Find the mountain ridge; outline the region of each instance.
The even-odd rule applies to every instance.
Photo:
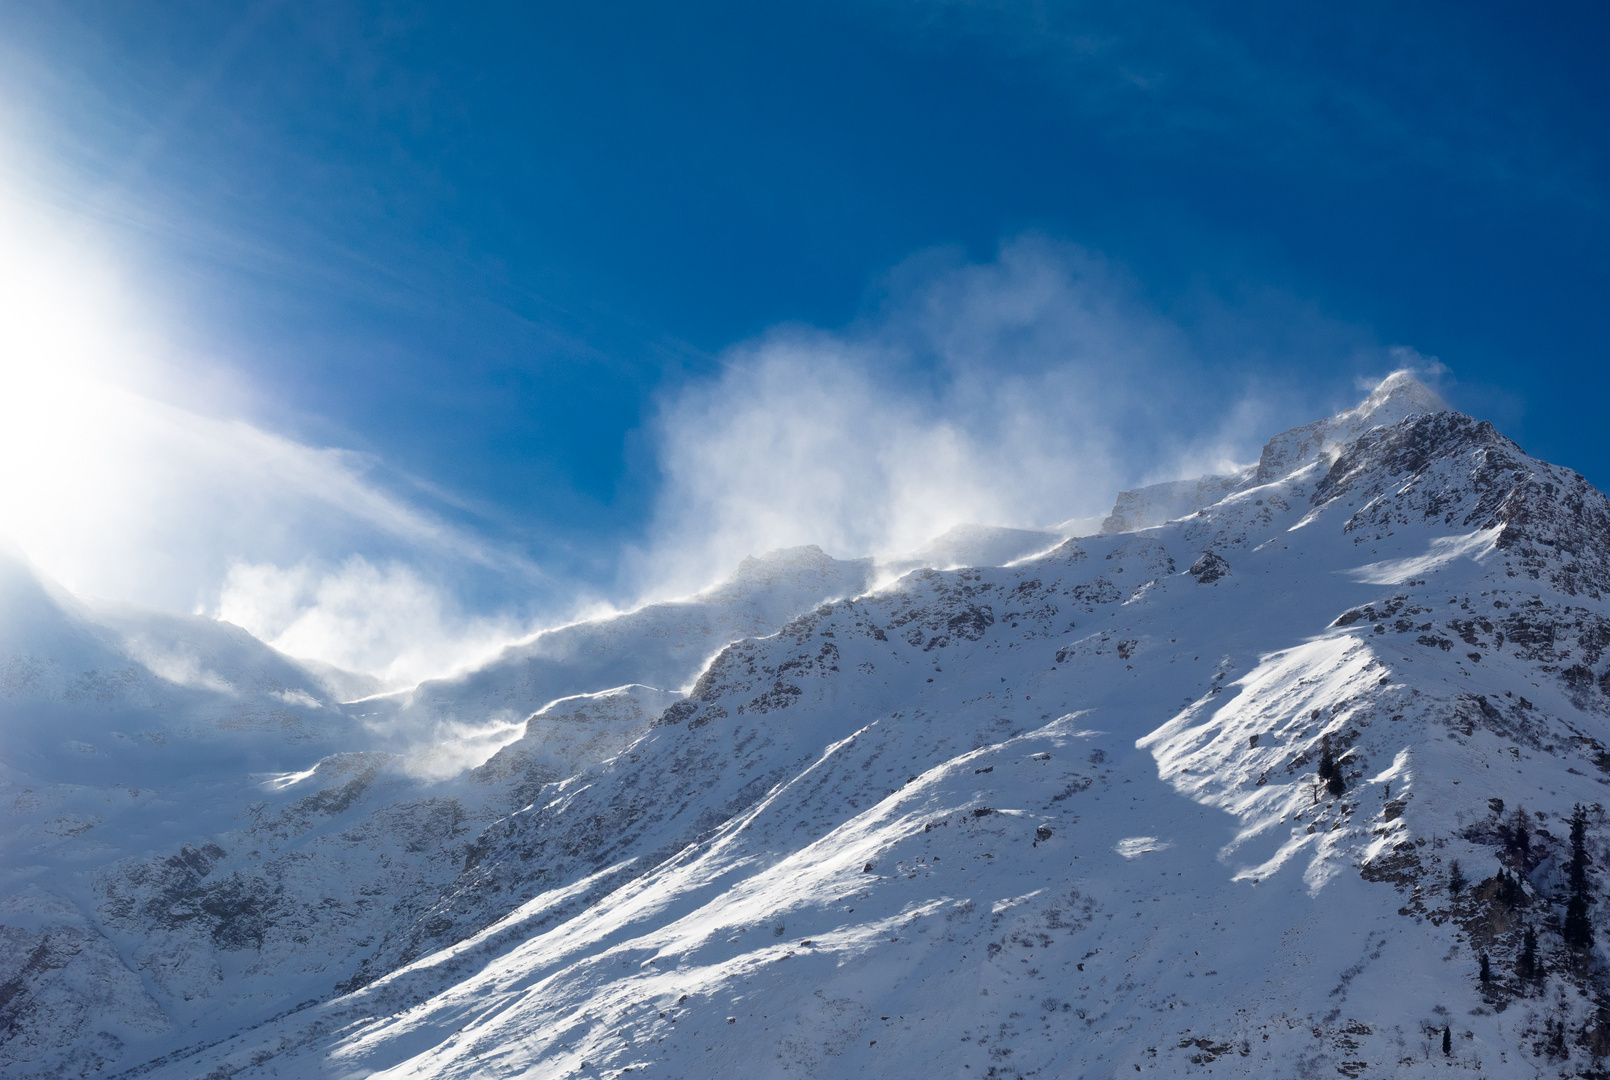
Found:
[[[1610,1041],[1610,986],[1597,930],[1607,825],[1598,790],[1608,782],[1610,502],[1573,471],[1533,460],[1486,423],[1449,411],[1413,380],[1397,377],[1358,408],[1269,441],[1289,470],[1155,525],[1073,539],[998,568],[918,569],[873,591],[812,605],[769,633],[727,643],[678,700],[601,687],[557,710],[468,779],[381,798],[388,762],[363,757],[286,785],[307,821],[329,817],[332,839],[396,808],[459,805],[461,814],[418,858],[438,868],[378,931],[340,983],[291,1015],[172,1043],[138,1075],[486,1076],[491,1075],[995,1075],[1429,1075],[1451,1068],[1486,1074],[1601,1075]],[[397,858],[373,828],[351,858]],[[568,731],[608,749],[564,751]]]

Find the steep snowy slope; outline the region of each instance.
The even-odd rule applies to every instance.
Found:
[[[475,836],[456,879],[389,932],[350,992],[212,1045],[198,1043],[150,1064],[148,1076],[839,1076],[1398,1075],[1601,1075],[1610,1032],[1599,899],[1610,750],[1610,503],[1575,473],[1530,459],[1486,424],[1442,409],[1422,388],[1401,376],[1371,397],[1380,427],[1348,414],[1265,449],[1286,471],[1158,528],[1078,539],[1007,568],[914,572],[890,588],[819,607],[770,636],[729,645],[640,741],[549,787]]]
[[[722,643],[767,631],[823,601],[862,589],[873,572],[871,559],[841,563],[807,547],[746,560],[730,580],[692,598],[538,635],[477,673],[345,707],[332,698],[362,678],[287,659],[229,624],[72,597],[34,574],[19,557],[0,563],[0,782],[7,786],[0,910],[0,1068],[8,1075],[91,1073],[237,1030],[329,994],[367,970],[388,926],[409,924],[461,870],[469,846],[486,825],[528,804],[537,791],[627,747],[679,693],[626,682],[645,676],[685,685]]]
[[[678,694],[635,685],[615,690],[617,671],[686,683],[719,645],[744,634],[766,632],[823,599],[860,589],[872,563],[837,563],[811,548],[747,560],[730,581],[694,598],[552,633],[455,683],[428,685],[401,703],[431,707],[438,743],[422,748],[404,707],[385,716],[387,699],[344,709],[331,695],[356,677],[289,660],[228,623],[75,598],[38,577],[18,555],[0,560],[0,777],[5,810],[0,910],[0,1066],[19,1075],[86,1072],[215,1030],[228,1032],[329,992],[354,972],[387,923],[453,878],[478,830],[529,801],[532,792],[629,746]],[[511,738],[517,739],[483,767],[463,774]]]

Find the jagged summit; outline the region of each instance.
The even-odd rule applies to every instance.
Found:
[[[1361,419],[1370,421],[1375,425],[1394,423],[1411,415],[1449,411],[1449,406],[1437,393],[1422,383],[1412,370],[1401,369],[1386,376],[1354,411]]]
[[[1333,416],[1275,435],[1263,448],[1259,462],[1228,474],[1165,482],[1120,492],[1110,513],[1100,526],[1101,533],[1119,533],[1154,527],[1195,512],[1245,488],[1266,484],[1313,462],[1330,463],[1342,447],[1372,428],[1396,423],[1412,415],[1438,413],[1449,409],[1444,401],[1406,369],[1387,375],[1360,404]]]
[[[1409,371],[1397,371],[1388,376],[1357,406],[1329,418],[1289,430],[1271,439],[1262,450],[1252,483],[1263,484],[1279,478],[1312,461],[1322,461],[1327,465],[1346,444],[1373,428],[1397,423],[1411,416],[1447,411],[1448,405]]]

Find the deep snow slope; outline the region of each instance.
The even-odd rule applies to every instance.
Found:
[[[1607,823],[1600,802],[1610,766],[1610,503],[1574,472],[1532,460],[1485,423],[1449,411],[1402,377],[1372,397],[1382,425],[1348,416],[1275,439],[1263,457],[1287,469],[1161,527],[1077,539],[1004,568],[914,572],[887,588],[815,608],[771,635],[733,643],[624,751],[536,789],[529,803],[477,831],[452,879],[386,931],[348,991],[222,1040],[198,1040],[140,1069],[147,1076],[884,1076],[1601,1076],[1610,1036],[1600,879]],[[487,766],[489,782],[518,771],[531,745]],[[1573,866],[1571,816],[1581,805],[1582,851]]]

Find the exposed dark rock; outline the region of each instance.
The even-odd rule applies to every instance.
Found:
[[[1230,573],[1229,563],[1216,553],[1209,551],[1203,553],[1191,566],[1188,573],[1195,577],[1199,584],[1211,584]]]

